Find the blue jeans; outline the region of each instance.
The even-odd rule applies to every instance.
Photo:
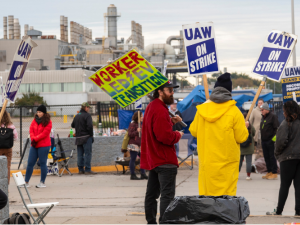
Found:
[[[130,151],[130,160],[129,165],[131,174],[135,174],[135,162],[138,155],[140,156],[140,153],[136,151]],[[145,170],[144,169],[140,169],[141,174],[145,174]]]
[[[48,155],[50,148],[50,146],[46,147],[35,148],[31,146],[28,159],[28,163],[26,171],[25,180],[25,182],[29,182],[30,179],[33,172],[34,165],[36,164],[37,160],[38,159],[39,159],[41,171],[41,182],[44,183],[47,175],[47,161]]]
[[[77,162],[79,171],[85,172],[89,172],[91,171],[91,167],[92,149],[92,137],[89,137],[86,143],[82,145],[77,145]]]

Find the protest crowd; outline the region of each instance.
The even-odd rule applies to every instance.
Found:
[[[245,204],[245,218],[241,218],[239,223],[245,223],[245,219],[250,213],[248,203],[243,197],[236,197],[238,180],[244,161],[246,165],[246,181],[252,182],[251,173],[256,170],[254,156],[261,155],[260,160],[266,168],[267,173],[262,176],[263,182],[268,182],[280,178],[280,183],[277,206],[275,210],[267,209],[266,216],[282,215],[291,184],[295,186],[295,215],[300,217],[300,106],[294,101],[286,101],[283,106],[284,119],[280,125],[278,119],[271,109],[268,102],[258,98],[254,99],[252,105],[258,103],[255,109],[243,114],[233,99],[231,74],[226,72],[218,77],[213,89],[209,95],[208,88],[206,101],[196,106],[196,112],[189,127],[184,123],[181,112],[177,108],[177,100],[173,97],[175,89],[180,87],[171,82],[134,50],[128,53],[130,59],[126,56],[115,64],[120,72],[119,76],[126,76],[124,71],[134,70],[133,74],[141,80],[146,79],[145,83],[151,84],[151,92],[139,83],[127,89],[118,90],[114,80],[116,74],[109,70],[97,72],[91,78],[100,88],[104,81],[110,82],[111,86],[101,87],[124,108],[142,96],[148,95],[151,101],[143,114],[139,109],[133,113],[131,120],[124,135],[123,143],[120,149],[129,160],[130,182],[146,182],[144,203],[145,217],[148,224],[165,223],[171,221],[169,214],[182,199],[176,197],[176,181],[179,165],[179,142],[188,131],[196,142],[196,150],[198,157],[198,198],[192,200],[201,202],[205,198],[216,199],[220,198],[225,201],[239,201]],[[52,154],[54,138],[50,136],[52,128],[52,121],[45,105],[41,105],[37,108],[28,131],[30,135],[30,146],[25,177],[24,189],[32,188],[30,181],[36,163],[40,168],[40,182],[34,186],[46,190],[52,186],[46,184],[48,154]],[[92,168],[94,137],[94,127],[89,102],[84,102],[72,122],[69,137],[73,139],[77,148],[77,163],[79,176],[98,174]],[[5,130],[8,134],[0,136],[0,155],[7,156],[8,184],[10,183],[10,172],[12,156],[12,146],[13,140],[18,138],[18,131],[12,122],[9,114],[4,107],[2,116],[0,116],[1,132]],[[198,72],[205,67],[217,64],[216,53],[211,53],[204,43],[201,48],[197,48],[197,57],[190,60],[190,73]],[[197,39],[197,35],[201,35],[199,29],[184,24],[185,33],[187,37],[186,46],[191,47],[194,43],[192,39]],[[275,68],[275,62],[269,64],[260,58],[255,71],[262,72],[267,64],[269,68]],[[0,189],[0,210],[6,206],[8,199],[7,195]],[[202,36],[213,39],[214,32],[208,29],[201,29]],[[289,48],[293,48],[293,39],[285,39]],[[237,203],[235,207],[228,208],[228,212],[240,210]],[[273,44],[277,34],[271,40],[272,32],[268,38]],[[140,160],[138,171],[136,165],[137,159]],[[137,71],[139,67],[143,68],[143,73]],[[127,66],[120,67],[120,62]],[[140,171],[140,177],[135,173]],[[280,41],[279,36],[275,43]],[[277,73],[280,69],[273,70]],[[14,180],[18,179],[13,174]]]

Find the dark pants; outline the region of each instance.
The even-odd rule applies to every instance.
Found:
[[[4,208],[6,206],[8,199],[6,194],[0,189],[0,210]]]
[[[146,219],[149,224],[156,224],[157,206],[157,200],[161,195],[160,202],[160,216],[159,220],[160,224],[164,213],[166,209],[175,196],[176,178],[177,172],[177,168],[161,168],[157,167],[150,171],[148,181],[146,194],[145,199],[145,209]]]
[[[77,162],[79,171],[86,172],[90,172],[91,170],[92,149],[92,145],[93,137],[89,137],[86,143],[82,145],[77,145]]]
[[[250,155],[242,155],[240,156],[240,160],[239,171],[241,171],[241,169],[243,162],[245,156],[246,159],[246,171],[247,173],[251,173],[252,165],[252,154],[248,154]]]
[[[28,162],[25,177],[25,182],[27,182],[28,183],[32,175],[34,167],[37,161],[38,158],[39,160],[41,171],[41,182],[44,183],[47,175],[48,170],[47,166],[47,162],[48,154],[50,149],[50,145],[49,147],[45,147],[35,148],[31,146],[28,158]]]
[[[137,156],[140,156],[140,152],[134,151],[130,151],[130,160],[129,165],[131,174],[135,174],[135,163]],[[145,174],[145,170],[144,169],[140,169],[141,174]]]
[[[286,200],[288,196],[290,186],[293,180],[295,191],[295,208],[296,214],[300,215],[300,159],[292,159],[294,160],[289,160],[281,162],[280,165],[280,178],[281,182],[280,186],[278,204],[277,209],[277,213],[281,214],[283,210]]]
[[[262,146],[264,157],[266,163],[267,171],[268,173],[272,172],[273,174],[277,174],[277,162],[274,153],[274,143],[271,139],[270,141],[262,141]]]

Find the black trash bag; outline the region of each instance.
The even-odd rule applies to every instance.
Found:
[[[225,196],[181,196],[175,197],[169,205],[164,214],[162,219],[162,223],[169,224],[188,224],[215,223],[242,224],[246,222],[246,218],[250,215],[250,211],[248,201],[243,197],[228,196],[224,195]]]

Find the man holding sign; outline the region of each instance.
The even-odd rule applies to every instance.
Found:
[[[181,139],[183,132],[173,130],[172,128],[174,124],[183,120],[178,116],[170,118],[167,106],[174,102],[173,95],[174,93],[173,88],[177,88],[180,86],[174,85],[170,82],[168,82],[155,90],[153,96],[155,98],[148,106],[145,111],[142,129],[141,154],[140,167],[150,171],[149,175],[145,200],[145,213],[148,224],[156,224],[157,204],[157,200],[161,195],[160,202],[160,216],[159,221],[161,221],[164,213],[169,204],[173,199],[175,195],[177,168],[179,167],[174,145],[176,143]]]
[[[250,124],[247,122],[245,123],[244,117],[236,105],[236,102],[232,98],[231,92],[232,90],[232,81],[229,73],[225,73],[218,78],[213,91],[208,101],[201,105],[197,106],[197,112],[194,119],[189,129],[193,137],[197,137],[197,143],[199,162],[199,195],[214,196],[228,195],[232,196],[236,195],[238,176],[239,176],[240,144],[246,141],[249,134],[247,128]]]

